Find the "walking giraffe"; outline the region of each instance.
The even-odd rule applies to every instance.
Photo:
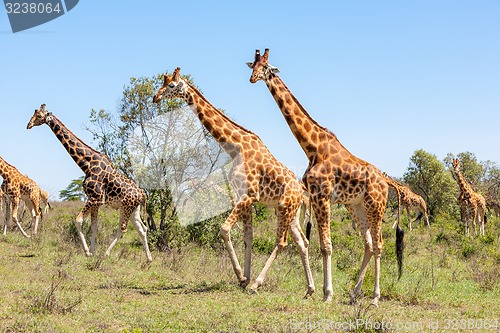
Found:
[[[383,246],[381,230],[383,216],[387,200],[388,186],[380,170],[371,164],[360,159],[349,152],[331,131],[321,126],[312,118],[287,87],[277,74],[279,70],[268,63],[269,48],[261,55],[257,49],[254,61],[246,64],[253,70],[250,79],[251,84],[263,79],[273,96],[290,128],[309,160],[309,165],[303,177],[304,182],[311,196],[312,206],[317,220],[323,264],[324,276],[323,289],[325,301],[331,301],[333,293],[332,285],[331,264],[332,247],[330,233],[330,203],[341,203],[346,205],[363,237],[365,246],[365,251],[357,282],[351,296],[351,302],[355,302],[361,294],[362,285],[369,261],[373,255],[375,263],[375,278],[373,298],[371,304],[377,306],[380,296],[379,280],[380,276],[380,258]],[[396,236],[399,277],[402,271],[403,231],[398,224]]]
[[[400,216],[402,209],[406,209],[408,220],[409,226],[409,230],[412,231],[412,221],[410,211],[410,209],[415,210],[418,212],[416,219],[413,222],[417,221],[423,216],[425,219],[427,227],[430,227],[429,218],[428,218],[426,202],[421,196],[411,191],[411,189],[406,186],[399,183],[389,176],[384,172],[383,174],[389,186],[394,188],[396,190],[396,194],[400,197],[398,199],[400,204],[398,206],[398,217]],[[391,227],[395,228],[397,221]]]
[[[75,135],[56,117],[45,109],[45,103],[36,111],[27,125],[27,129],[44,124],[48,125],[76,163],[86,175],[83,183],[83,187],[88,199],[75,221],[76,227],[86,255],[90,257],[94,255],[98,213],[99,207],[105,203],[120,210],[120,226],[117,231],[112,242],[104,255],[109,256],[111,250],[127,228],[128,220],[132,221],[138,232],[148,261],[152,260],[146,237],[147,229],[140,217],[140,206],[146,204],[146,194],[135,183],[118,172],[113,166],[107,156],[98,152],[83,142]],[[82,230],[83,221],[89,214],[91,218],[91,243],[89,248]]]
[[[5,217],[3,229],[3,234],[5,237],[11,218],[15,223],[25,237],[30,237],[23,229],[18,219],[18,210],[20,200],[23,200],[30,211],[32,216],[33,230],[33,235],[36,236],[40,219],[40,211],[39,207],[40,197],[39,187],[36,183],[28,177],[22,174],[13,166],[0,157],[0,176],[4,179],[1,188],[5,202]]]
[[[152,101],[157,102],[165,98],[181,98],[185,100],[189,107],[197,116],[202,124],[229,155],[233,162],[229,178],[232,184],[231,188],[235,191],[235,204],[229,216],[221,227],[221,235],[231,260],[232,265],[241,286],[246,287],[250,281],[251,253],[253,236],[252,221],[252,203],[259,202],[275,207],[277,218],[276,242],[273,250],[263,269],[248,292],[255,292],[261,286],[272,263],[287,244],[287,234],[290,229],[292,238],[297,245],[305,273],[307,284],[306,298],[313,294],[315,289],[308,258],[308,242],[299,225],[300,206],[304,199],[305,188],[291,171],[275,158],[257,135],[236,123],[210,103],[199,91],[180,76],[180,68],[176,68],[172,76],[164,74],[164,82]],[[230,231],[238,219],[243,220],[245,252],[244,273],[241,269],[230,238]]]
[[[459,201],[461,212],[465,220],[465,231],[466,235],[470,235],[470,225],[472,220],[475,234],[477,234],[476,221],[479,223],[480,234],[484,235],[485,232],[484,227],[486,220],[486,202],[483,196],[479,193],[475,192],[462,174],[460,168],[460,163],[458,159],[453,159],[453,166],[455,171],[456,179],[460,189]]]

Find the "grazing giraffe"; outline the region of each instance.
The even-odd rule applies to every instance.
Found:
[[[172,76],[164,74],[164,82],[162,86],[154,97],[153,101],[158,102],[164,98],[182,98],[197,116],[202,124],[229,155],[232,159],[233,163],[229,179],[232,184],[231,188],[235,191],[235,205],[228,217],[221,227],[221,234],[232,263],[233,269],[242,287],[246,287],[250,281],[251,254],[253,234],[252,225],[252,203],[259,202],[275,207],[277,219],[276,244],[263,269],[248,292],[254,293],[261,286],[270,266],[274,260],[287,244],[288,229],[298,248],[307,280],[307,288],[306,297],[312,295],[315,289],[308,258],[308,242],[299,225],[300,206],[305,199],[305,188],[293,173],[275,158],[257,135],[236,123],[215,107],[202,95],[200,91],[180,77],[180,68],[176,68]],[[238,219],[243,220],[245,252],[244,273],[241,269],[230,238],[230,231]]]
[[[28,208],[31,212],[33,224],[33,235],[36,236],[40,219],[40,212],[39,208],[40,194],[38,185],[33,180],[22,174],[13,166],[0,157],[0,176],[4,179],[1,188],[4,194],[3,196],[5,200],[6,208],[5,218],[3,230],[3,234],[5,237],[11,218],[16,224],[25,237],[30,237],[23,229],[18,219],[18,213],[19,203],[22,198]]]
[[[93,256],[95,247],[95,241],[97,233],[97,222],[99,206],[107,204],[114,208],[118,208],[120,212],[120,226],[117,231],[112,242],[104,255],[109,256],[111,250],[127,228],[128,220],[132,221],[138,232],[148,261],[152,260],[146,237],[147,229],[140,217],[140,206],[145,205],[146,197],[145,192],[132,181],[121,174],[114,168],[106,155],[98,152],[83,142],[75,135],[56,117],[45,109],[45,103],[36,111],[27,125],[27,129],[44,124],[48,125],[76,163],[86,175],[83,183],[83,187],[88,199],[75,221],[76,227],[86,255]],[[82,228],[83,221],[89,214],[91,218],[91,227],[92,231],[90,249],[87,244]]]
[[[412,222],[411,218],[410,209],[417,210],[418,214],[414,222],[418,221],[424,215],[426,222],[427,226],[430,227],[429,221],[427,213],[427,209],[425,200],[419,195],[411,191],[411,189],[406,186],[399,183],[389,176],[384,172],[383,174],[389,186],[395,189],[398,196],[400,204],[398,208],[398,218],[400,215],[402,209],[406,209],[407,214],[409,223],[409,230],[412,231]],[[393,224],[392,228],[395,228],[397,221]]]
[[[46,214],[48,213],[49,209],[50,208],[51,208],[49,201],[49,195],[47,191],[40,189],[40,204],[44,206],[43,213]]]
[[[493,210],[493,213],[496,218],[499,218],[500,216],[500,200],[499,200],[495,198],[490,195],[489,195],[485,198],[486,202],[486,206],[488,211]]]
[[[330,203],[345,203],[364,239],[365,251],[357,282],[351,296],[351,302],[355,302],[361,294],[361,289],[368,263],[373,255],[375,263],[375,278],[373,298],[371,304],[377,306],[380,296],[379,280],[380,276],[380,260],[383,244],[381,229],[383,216],[387,202],[388,186],[380,170],[371,164],[360,159],[352,154],[344,147],[333,133],[326,128],[321,126],[312,118],[287,87],[277,74],[279,70],[268,63],[269,48],[262,56],[257,49],[254,61],[246,64],[253,70],[250,79],[251,84],[263,79],[273,96],[290,128],[309,160],[309,165],[303,177],[304,182],[311,196],[312,206],[317,220],[323,264],[324,282],[323,290],[325,301],[331,301],[333,293],[332,285],[331,264],[332,247],[330,233]],[[399,276],[402,272],[403,230],[398,226],[396,233]]]
[[[458,183],[460,190],[459,202],[462,215],[465,219],[466,236],[470,234],[470,227],[471,221],[474,228],[475,235],[477,234],[476,221],[479,223],[480,235],[485,235],[484,225],[486,222],[486,202],[484,198],[481,194],[474,191],[462,174],[460,168],[460,163],[458,159],[453,159],[453,166],[455,171],[457,183]]]

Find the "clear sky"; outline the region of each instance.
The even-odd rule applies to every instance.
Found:
[[[123,88],[131,77],[150,76],[180,66],[183,73],[190,73],[208,99],[237,122],[258,134],[277,158],[301,176],[307,161],[264,83],[249,84],[250,71],[244,63],[253,60],[255,49],[270,48],[269,62],[281,70],[280,76],[308,111],[320,124],[329,128],[352,153],[394,176],[401,176],[407,169],[411,154],[421,148],[442,158],[448,153],[473,152],[479,160],[500,162],[500,0],[326,1],[120,1],[82,0],[73,10],[55,20],[29,30],[12,34],[4,7],[0,11],[0,89],[1,105],[0,156],[36,181],[56,199],[69,182],[83,174],[47,126],[26,130],[26,125],[34,110],[43,103],[80,138],[95,146],[85,128],[92,108],[116,111]]]

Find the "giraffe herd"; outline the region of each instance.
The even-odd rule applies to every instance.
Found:
[[[255,52],[253,62],[247,63],[251,70],[250,83],[264,81],[289,127],[308,159],[308,166],[301,180],[289,169],[275,158],[256,134],[238,124],[210,103],[200,91],[180,76],[180,68],[176,68],[172,75],[164,75],[164,82],[152,99],[156,104],[164,99],[180,98],[184,100],[205,128],[229,155],[233,162],[229,180],[235,198],[232,211],[219,230],[238,281],[244,289],[251,283],[251,253],[253,237],[252,216],[252,204],[259,202],[275,208],[277,221],[275,246],[265,265],[248,292],[255,293],[262,284],[274,260],[287,244],[289,232],[297,247],[305,273],[307,289],[305,297],[310,297],[315,290],[308,254],[309,241],[302,231],[299,221],[300,209],[310,203],[316,219],[323,265],[323,301],[330,302],[333,296],[332,275],[332,247],[330,229],[330,208],[332,204],[343,204],[350,213],[364,241],[364,254],[356,283],[350,297],[353,304],[362,293],[362,286],[369,262],[374,258],[374,290],[371,304],[377,307],[380,297],[380,269],[383,246],[382,222],[388,198],[389,187],[394,188],[400,205],[396,224],[396,247],[399,278],[402,272],[404,232],[400,224],[401,207],[406,209],[410,229],[412,231],[410,209],[421,212],[416,220],[423,216],[429,228],[429,220],[425,200],[372,165],[349,152],[332,132],[314,120],[278,75],[279,69],[269,64],[269,48],[263,53]],[[127,229],[128,221],[132,222],[138,232],[148,262],[152,261],[147,239],[147,228],[141,219],[140,210],[146,203],[146,193],[133,181],[117,171],[107,156],[95,150],[81,140],[42,104],[28,121],[27,130],[46,123],[85,175],[83,186],[88,199],[74,221],[84,251],[87,256],[93,256],[98,226],[98,209],[105,204],[120,210],[119,227],[105,254],[109,255],[112,249]],[[24,236],[31,237],[23,229],[18,218],[19,201],[23,199],[32,217],[32,235],[36,237],[44,206],[44,214],[49,210],[48,193],[38,187],[36,183],[0,157],[0,174],[3,179],[0,196],[5,202],[5,218],[2,235],[6,235],[11,218]],[[467,233],[479,223],[479,233],[484,235],[486,201],[479,193],[475,192],[461,173],[459,160],[454,159],[453,165],[460,192],[459,202]],[[245,250],[243,271],[231,241],[231,230],[238,220],[242,222]],[[82,230],[82,223],[90,216],[91,233],[90,248]]]

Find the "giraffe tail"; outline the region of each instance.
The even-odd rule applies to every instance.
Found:
[[[404,230],[398,225],[396,229],[396,254],[398,266],[398,280],[401,278],[403,270],[403,260],[404,240]]]

